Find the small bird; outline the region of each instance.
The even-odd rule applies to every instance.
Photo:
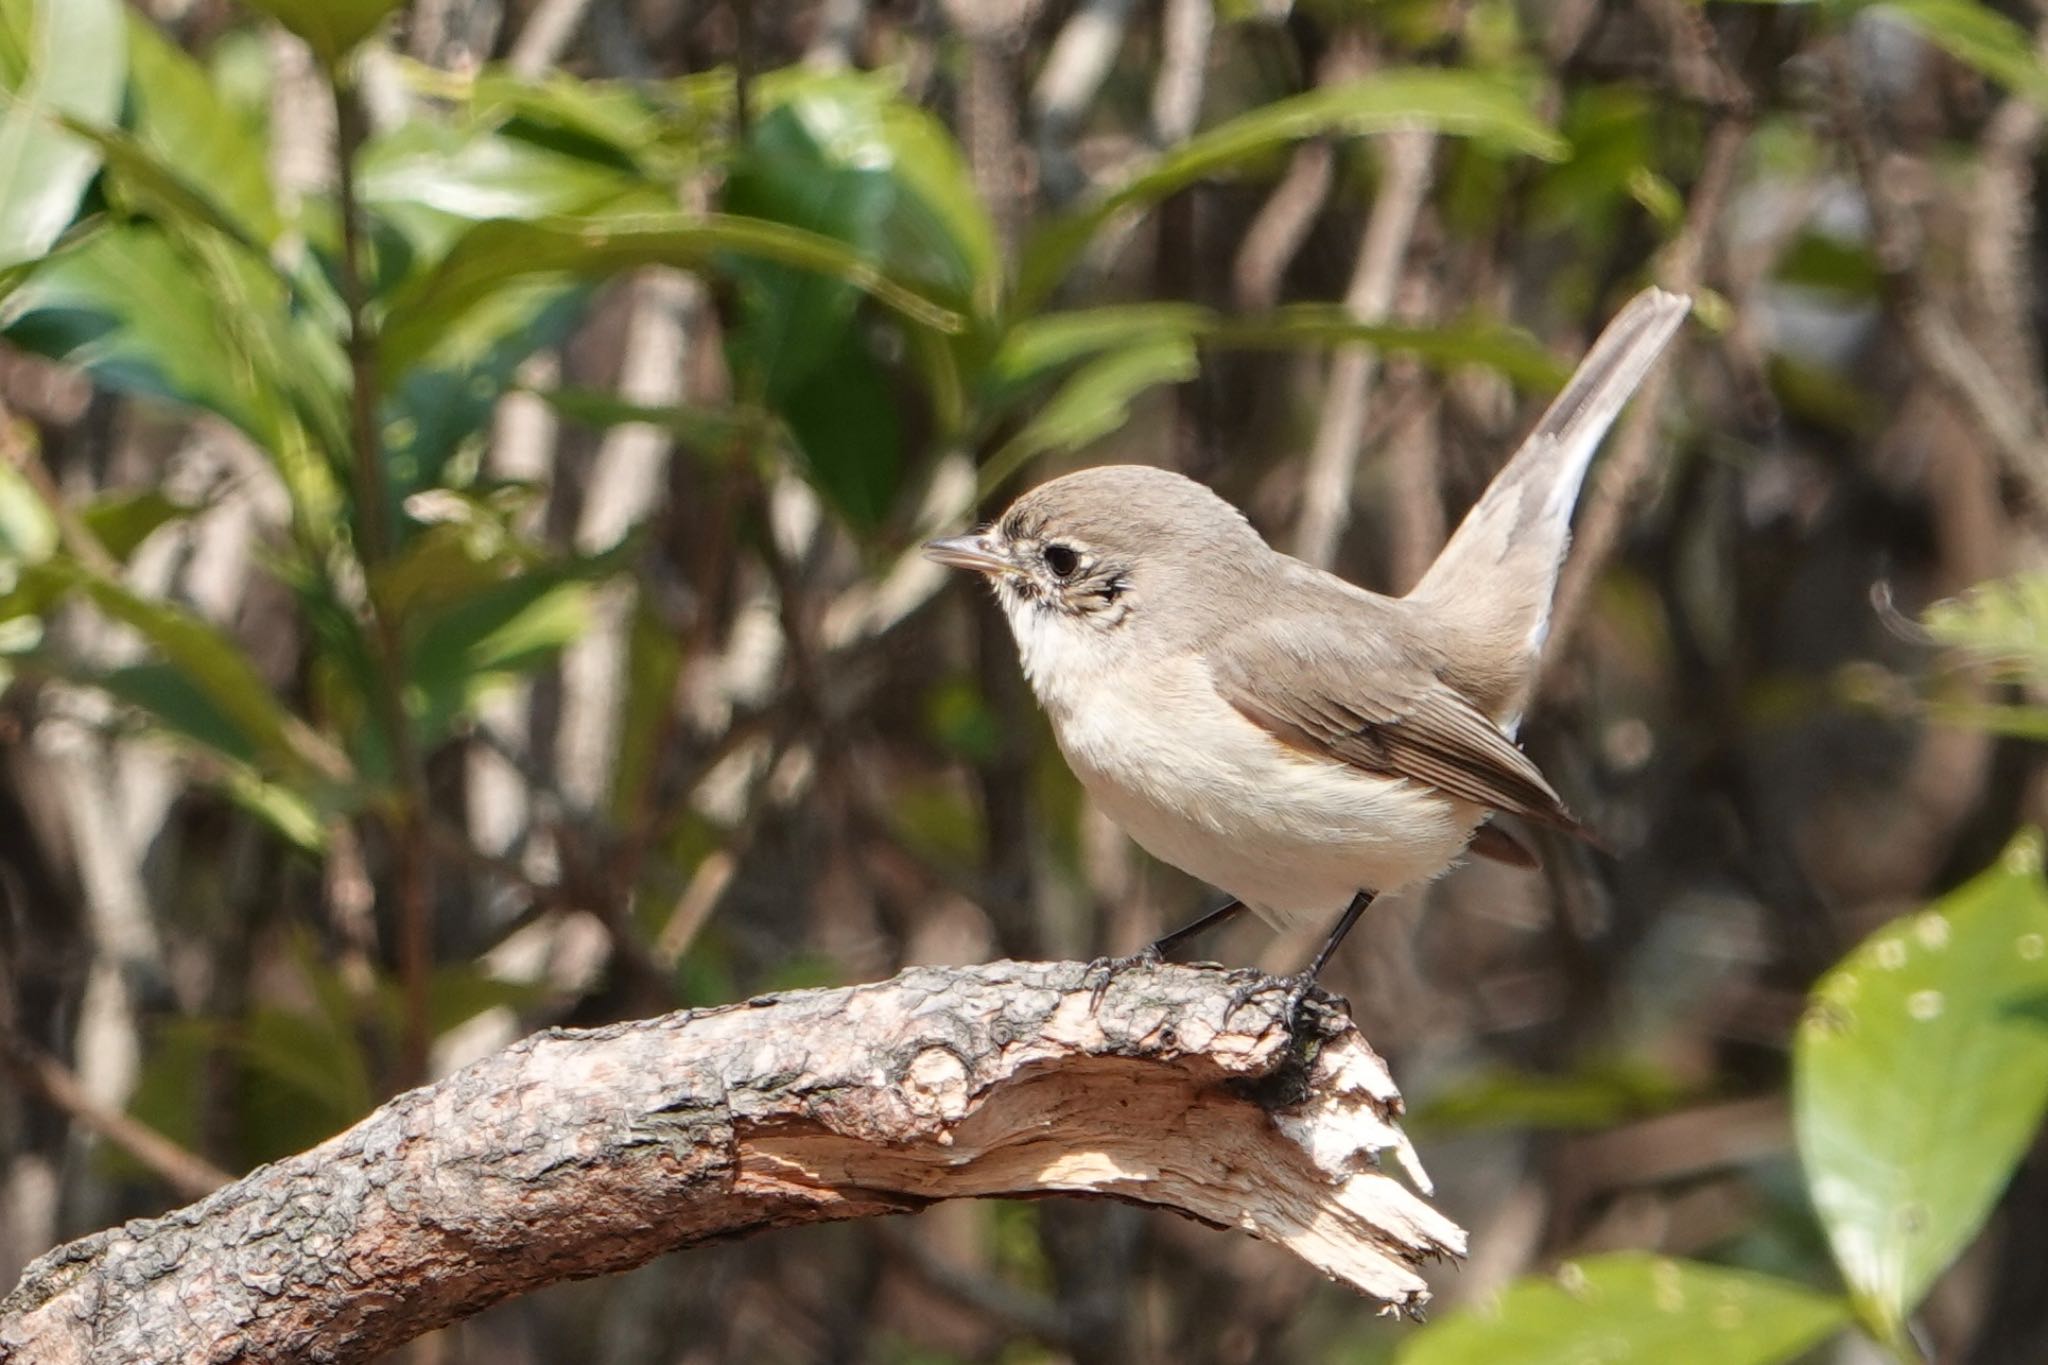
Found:
[[[928,543],[931,559],[984,574],[1010,624],[1027,678],[1075,775],[1105,813],[1145,850],[1236,898],[1139,955],[1149,959],[1247,907],[1278,929],[1310,921],[1332,925],[1325,943],[1291,984],[1292,1011],[1374,897],[1438,876],[1466,850],[1512,862],[1534,862],[1508,835],[1483,823],[1496,811],[1583,836],[1583,829],[1513,737],[1535,681],[1574,504],[1594,449],[1690,309],[1689,298],[1650,288],[1616,316],[1516,454],[1499,472],[1418,584],[1403,598],[1378,595],[1271,548],[1238,510],[1202,484],[1160,468],[1110,465],[1066,475],[1024,494],[987,530]]]

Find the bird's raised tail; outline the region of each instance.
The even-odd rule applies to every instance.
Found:
[[[1469,659],[1478,666],[1473,677],[1460,680],[1462,690],[1511,727],[1518,714],[1548,628],[1556,580],[1569,538],[1570,516],[1590,460],[1606,432],[1689,311],[1691,299],[1653,288],[1641,292],[1612,320],[1525,442],[1489,485],[1409,597],[1452,637],[1442,641],[1454,669]]]

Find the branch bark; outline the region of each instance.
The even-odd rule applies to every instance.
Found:
[[[550,1282],[627,1269],[665,1252],[782,1225],[908,1212],[948,1198],[1088,1194],[1166,1208],[1278,1242],[1337,1280],[1411,1314],[1429,1299],[1420,1264],[1464,1251],[1464,1234],[1381,1166],[1389,1154],[1427,1189],[1398,1123],[1402,1105],[1384,1065],[1345,1018],[1312,1006],[1296,1039],[1285,1025],[1284,986],[1247,973],[1175,966],[1126,969],[1092,1002],[1093,973],[1080,963],[997,963],[970,969],[917,969],[875,986],[800,992],[592,1030],[552,1030],[393,1101],[319,1148],[257,1170],[186,1209],[92,1235],[41,1257],[0,1306],[0,1363],[364,1361],[425,1331]]]

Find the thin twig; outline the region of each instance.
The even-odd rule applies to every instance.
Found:
[[[94,1099],[75,1074],[50,1055],[9,1030],[0,1027],[0,1062],[24,1086],[139,1162],[186,1199],[198,1199],[231,1182],[235,1177],[149,1126]]]
[[[416,1083],[426,1076],[431,1035],[429,990],[432,965],[432,868],[424,825],[426,778],[404,702],[403,654],[395,623],[383,608],[375,588],[377,572],[389,559],[392,543],[377,415],[379,391],[376,339],[368,314],[366,243],[354,163],[368,135],[359,100],[343,74],[336,71],[332,85],[337,131],[336,151],[342,242],[339,264],[340,286],[347,317],[346,347],[351,369],[350,428],[355,495],[356,548],[368,586],[364,595],[374,661],[376,705],[389,745],[398,808],[386,817],[393,841],[398,903],[398,956],[404,1003],[404,1022],[399,1079],[401,1086]]]

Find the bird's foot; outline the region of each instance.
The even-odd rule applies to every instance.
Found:
[[[1132,968],[1155,966],[1164,960],[1158,945],[1153,943],[1135,953],[1118,957],[1098,957],[1088,964],[1084,975],[1097,977],[1090,991],[1090,1011],[1099,1010],[1104,995],[1117,976]]]
[[[1286,977],[1257,976],[1233,989],[1226,1012],[1226,1019],[1251,1000],[1279,986],[1284,989],[1282,1016],[1285,1020],[1291,1037],[1299,1039],[1304,1021],[1304,1011],[1310,999],[1320,991],[1314,971],[1302,971]],[[1326,999],[1339,1003],[1336,998],[1324,994]]]

